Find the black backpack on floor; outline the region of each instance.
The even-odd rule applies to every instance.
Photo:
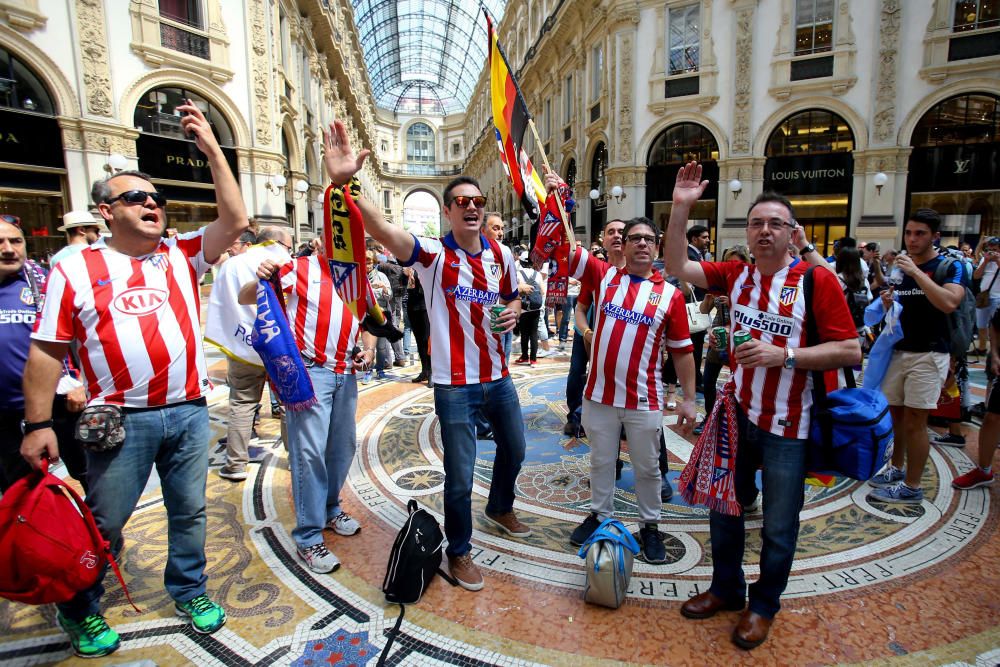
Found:
[[[402,604],[413,604],[417,603],[435,575],[439,573],[455,585],[454,581],[440,570],[442,556],[444,537],[437,520],[427,511],[418,507],[416,501],[411,499],[407,506],[409,515],[396,537],[391,550],[386,573],[382,587],[387,602]]]
[[[401,609],[393,628],[387,634],[387,641],[377,665],[383,665],[389,653],[394,640],[399,631],[405,611],[404,605],[417,603],[436,574],[440,575],[453,586],[459,585],[457,581],[440,569],[444,537],[437,520],[427,511],[418,507],[416,501],[411,499],[407,506],[409,516],[398,533],[392,547],[382,589],[387,602],[399,604]]]

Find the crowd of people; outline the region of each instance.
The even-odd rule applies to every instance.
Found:
[[[197,633],[215,633],[226,621],[225,610],[207,595],[205,536],[209,430],[206,394],[210,388],[199,326],[199,280],[224,254],[209,300],[205,337],[226,352],[230,393],[226,459],[218,475],[236,484],[246,479],[253,423],[268,377],[251,342],[258,283],[270,280],[284,296],[288,323],[318,400],[306,406],[271,406],[282,417],[295,509],[294,541],[299,559],[314,572],[327,574],[340,566],[324,530],[345,538],[358,535],[362,524],[343,509],[341,495],[356,448],[357,377],[368,382],[410,362],[414,343],[421,368],[412,380],[432,387],[443,453],[445,550],[450,573],[467,591],[481,590],[486,581],[471,556],[473,479],[478,439],[492,438],[496,449],[484,517],[496,530],[518,539],[532,534],[514,510],[515,486],[525,454],[525,424],[509,364],[516,335],[520,353],[513,363],[531,366],[546,352],[569,353],[564,434],[589,439],[591,511],[568,535],[579,546],[615,511],[614,490],[623,444],[634,469],[641,559],[656,565],[667,561],[660,524],[662,504],[671,498],[663,414],[674,414],[684,436],[707,427],[697,420],[696,395],[703,392],[707,411],[720,402],[734,414],[739,450],[728,468],[742,512],[710,511],[713,583],[679,609],[686,618],[705,619],[724,609],[742,611],[731,640],[747,650],[767,640],[795,555],[804,491],[814,372],[860,366],[874,332],[863,320],[870,303],[902,304],[902,330],[882,386],[891,406],[897,439],[891,462],[871,481],[873,501],[918,504],[928,452],[927,420],[950,385],[960,386],[967,359],[952,350],[948,320],[976,279],[989,296],[980,300],[978,351],[997,374],[1000,239],[987,239],[975,260],[971,249],[939,250],[941,218],[931,210],[913,211],[903,229],[904,250],[898,253],[843,238],[829,259],[810,243],[789,199],[770,191],[757,196],[746,216],[746,242],[710,256],[711,231],[688,220],[707,184],[696,162],[678,169],[666,230],[644,217],[606,222],[598,244],[570,248],[568,299],[547,304],[548,265],[535,266],[526,248],[504,246],[502,218],[486,214],[487,201],[474,177],[459,176],[441,193],[449,232],[440,239],[417,237],[386,221],[375,205],[357,200],[368,236],[365,272],[379,306],[407,334],[396,344],[369,332],[337,291],[321,242],[294,252],[288,230],[264,226],[250,233],[243,197],[199,107],[185,103],[182,123],[205,155],[214,180],[219,218],[198,231],[166,237],[165,200],[145,174],[124,170],[94,184],[93,197],[100,219],[72,214],[64,222],[70,246],[54,258],[48,273],[25,258],[23,232],[10,220],[0,221],[0,299],[8,316],[0,338],[0,414],[8,433],[22,433],[0,451],[1,488],[60,456],[83,488],[100,530],[119,553],[123,530],[155,465],[160,478],[169,527],[164,587]],[[101,614],[101,581],[59,607],[57,619],[80,657],[108,655],[121,641]],[[324,133],[324,169],[335,188],[348,185],[369,154],[353,149],[339,120]],[[953,482],[961,490],[992,483],[992,454],[1000,435],[1000,393],[989,394],[977,466]],[[125,438],[100,448],[86,448],[73,437],[75,415],[96,408]],[[748,587],[744,573],[745,515],[759,509],[763,515],[759,579]],[[814,298],[823,308],[809,309],[802,282],[812,266]],[[691,310],[710,316],[714,329],[691,331]],[[963,444],[960,425],[937,443]],[[551,193],[563,185],[557,174],[548,173],[544,184]],[[819,338],[807,340],[806,323],[811,317]]]

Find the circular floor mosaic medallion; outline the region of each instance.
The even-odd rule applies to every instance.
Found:
[[[923,480],[925,499],[921,505],[893,506],[867,500],[869,485],[838,477],[830,487],[807,485],[796,558],[785,597],[803,597],[859,590],[878,583],[927,571],[953,557],[975,540],[989,518],[989,496],[984,488],[962,493],[951,488],[951,480],[972,465],[962,450],[954,448],[933,448]],[[577,549],[569,544],[569,535],[589,511],[589,449],[586,439],[572,439],[561,434],[565,418],[565,364],[553,365],[549,374],[515,375],[526,431],[526,456],[516,487],[518,517],[532,528],[533,535],[521,541],[502,536],[482,518],[495,454],[494,441],[478,441],[473,498],[474,528],[472,556],[480,566],[518,577],[573,589],[583,588],[584,573]],[[402,524],[406,500],[415,497],[441,519],[443,478],[441,444],[431,390],[421,389],[388,401],[362,419],[359,425],[359,456],[351,474],[351,486],[371,511],[394,528]],[[660,526],[668,549],[668,563],[656,567],[636,561],[629,595],[638,598],[680,601],[706,588],[711,576],[707,509],[686,504],[676,495],[664,507]],[[638,529],[633,470],[624,451],[625,465],[615,493],[616,514],[632,530]],[[756,579],[762,517],[759,511],[747,515],[746,576]],[[674,486],[693,445],[668,428],[665,432],[671,463],[670,478]]]

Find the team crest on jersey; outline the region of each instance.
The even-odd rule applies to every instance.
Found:
[[[799,292],[799,285],[794,286],[782,286],[780,294],[780,303],[785,306],[791,306],[796,302]]]
[[[169,259],[165,253],[156,253],[148,258],[148,262],[154,267],[160,270],[166,270],[169,264]]]
[[[660,302],[662,294],[658,293],[651,293],[648,300],[649,304],[653,306],[658,306]]]
[[[337,260],[328,260],[331,271],[331,275],[336,289],[340,289],[346,281],[350,279],[354,273],[358,268],[358,264],[354,262],[344,262]]]
[[[21,289],[20,299],[24,304],[29,305],[34,305],[34,298],[31,289],[26,287]]]
[[[494,263],[489,264],[489,269],[491,276],[495,278],[499,277],[500,273],[500,265]]]

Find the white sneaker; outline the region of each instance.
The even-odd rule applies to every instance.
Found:
[[[536,358],[543,358],[549,356],[550,352],[543,349],[538,349],[537,351]]]
[[[361,527],[358,521],[350,516],[346,512],[342,511],[335,517],[327,522],[327,527],[333,530],[338,534],[344,536],[351,536],[360,532]]]
[[[308,568],[314,572],[322,574],[336,571],[340,566],[340,562],[338,558],[328,550],[325,543],[319,543],[305,548],[299,547],[297,550],[298,556],[304,561]]]

